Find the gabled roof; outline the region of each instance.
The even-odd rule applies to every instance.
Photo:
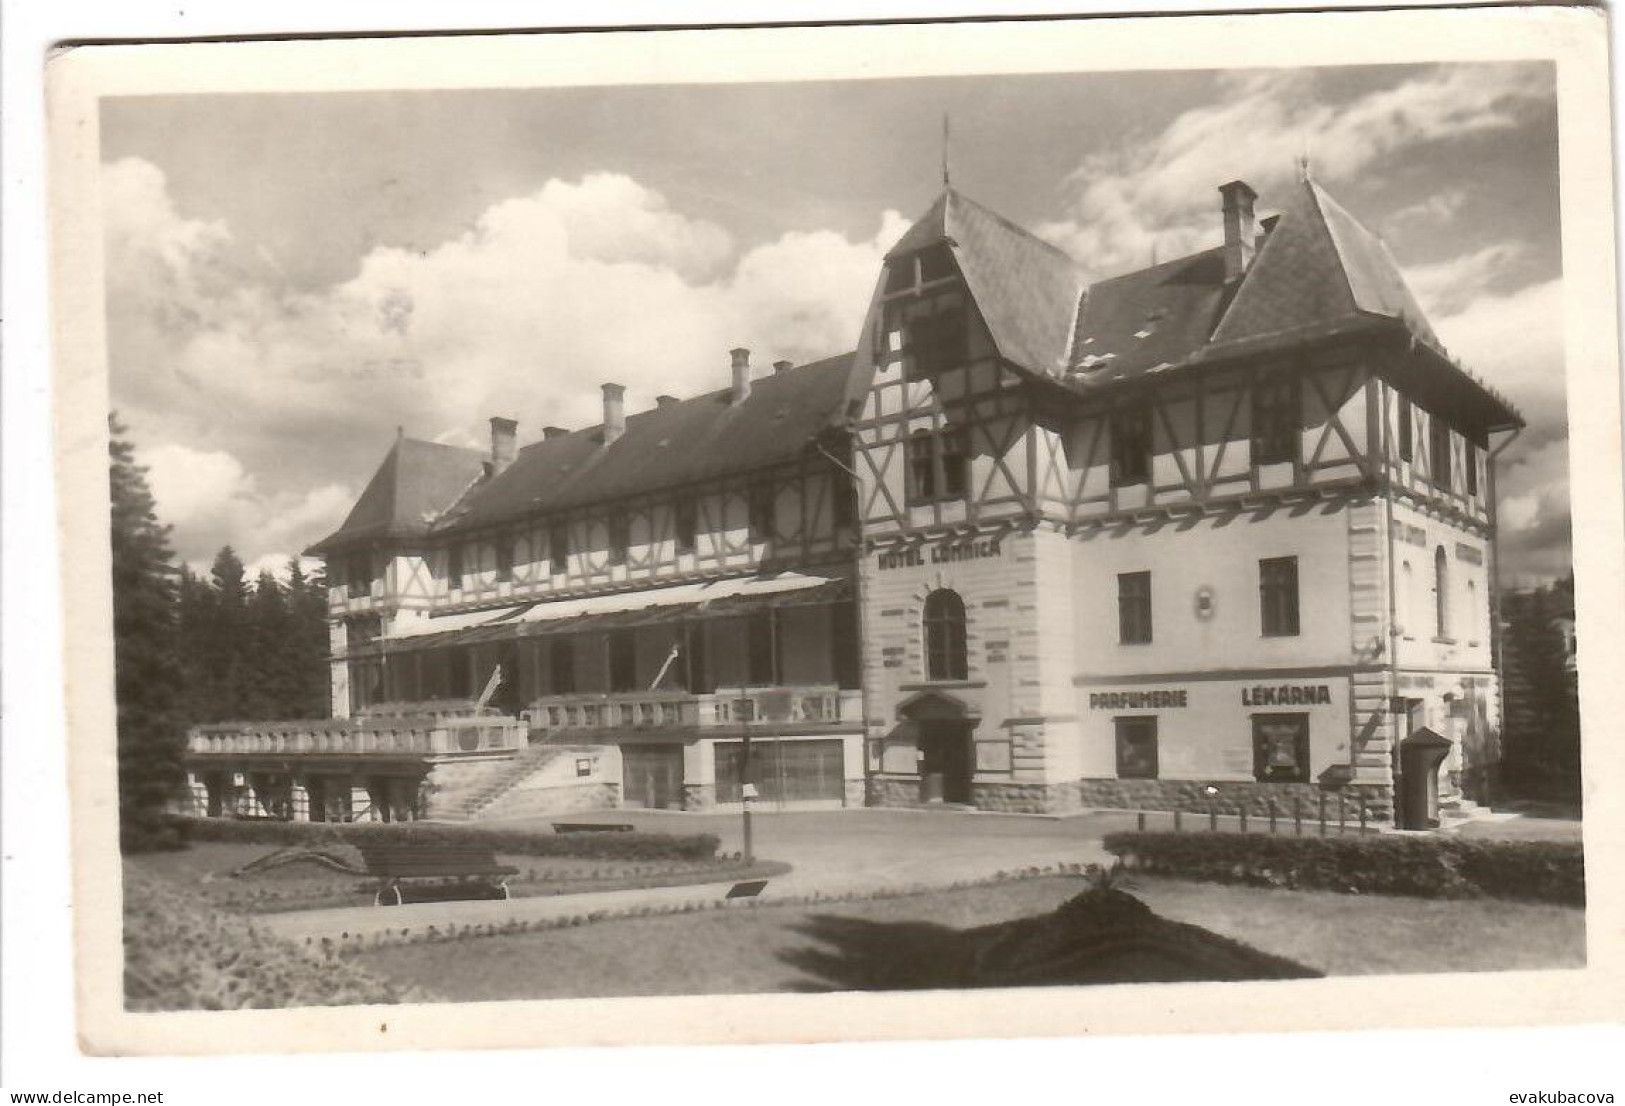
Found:
[[[421,538],[428,532],[435,516],[458,498],[483,472],[484,455],[475,450],[402,437],[397,439],[340,528],[306,550],[307,555],[321,555],[343,548],[379,541]]]
[[[854,358],[848,353],[753,380],[749,397],[733,406],[729,388],[627,416],[624,433],[606,448],[601,425],[527,445],[505,471],[468,489],[435,527],[436,533],[475,528],[531,514],[555,512],[744,472],[797,458],[828,430],[844,425],[849,416],[848,393]]]
[[[950,188],[945,191],[887,254],[888,261],[944,241],[948,243],[995,346],[1003,360],[1031,372],[1056,377],[1064,374],[1075,309],[1083,286],[1077,268],[1064,252]]]
[[[1113,381],[1137,376],[1159,365],[1179,363],[1208,342],[1227,296],[1222,248],[1215,248],[1090,285],[1078,314],[1072,356],[1073,366],[1089,381]]]

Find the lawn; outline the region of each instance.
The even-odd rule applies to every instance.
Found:
[[[376,880],[303,862],[235,878],[230,874],[243,865],[277,851],[278,846],[240,842],[199,842],[182,851],[136,855],[126,861],[134,870],[174,882],[192,890],[213,906],[230,911],[259,913],[371,904]],[[508,885],[512,897],[520,897],[709,881],[756,874],[771,875],[784,871],[783,865],[759,864],[747,871],[735,860],[627,860],[498,855],[499,862],[519,869]],[[324,846],[359,865],[359,853],[344,846]]]
[[[924,923],[961,929],[1047,912],[1083,889],[1078,879],[1047,878],[886,899],[804,906],[763,906],[695,914],[606,921],[580,927],[451,943],[388,946],[355,954],[357,964],[400,983],[423,985],[454,1001],[828,990],[841,972],[811,973],[796,966],[821,953],[850,965],[875,958],[918,937]],[[1196,925],[1332,975],[1506,970],[1584,966],[1584,911],[1569,907],[1490,900],[1434,900],[1234,887],[1146,877],[1134,881],[1133,893],[1163,917]]]

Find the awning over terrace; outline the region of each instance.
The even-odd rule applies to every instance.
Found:
[[[522,605],[498,610],[456,614],[427,619],[406,627],[388,639],[350,650],[348,656],[361,657],[402,649],[438,648],[531,637],[655,625],[702,618],[738,616],[766,608],[827,604],[852,599],[853,593],[850,579],[821,577],[786,571],[770,576],[745,577]]]

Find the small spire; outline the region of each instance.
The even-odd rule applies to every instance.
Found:
[[[1307,149],[1296,160],[1296,166],[1300,182],[1306,183],[1311,180],[1310,158]]]
[[[950,187],[950,172],[949,157],[950,135],[950,122],[949,115],[946,110],[943,114],[941,159],[942,165],[942,182],[945,190]]]

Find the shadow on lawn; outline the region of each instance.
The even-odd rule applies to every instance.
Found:
[[[1047,914],[962,930],[926,922],[879,922],[835,915],[816,915],[795,930],[825,947],[784,950],[779,959],[814,978],[791,983],[792,990],[807,992],[1001,987],[1139,982],[1171,982],[1317,978],[1324,973],[1260,951],[1197,926],[1159,918],[1139,900],[1115,888],[1091,888]]]

